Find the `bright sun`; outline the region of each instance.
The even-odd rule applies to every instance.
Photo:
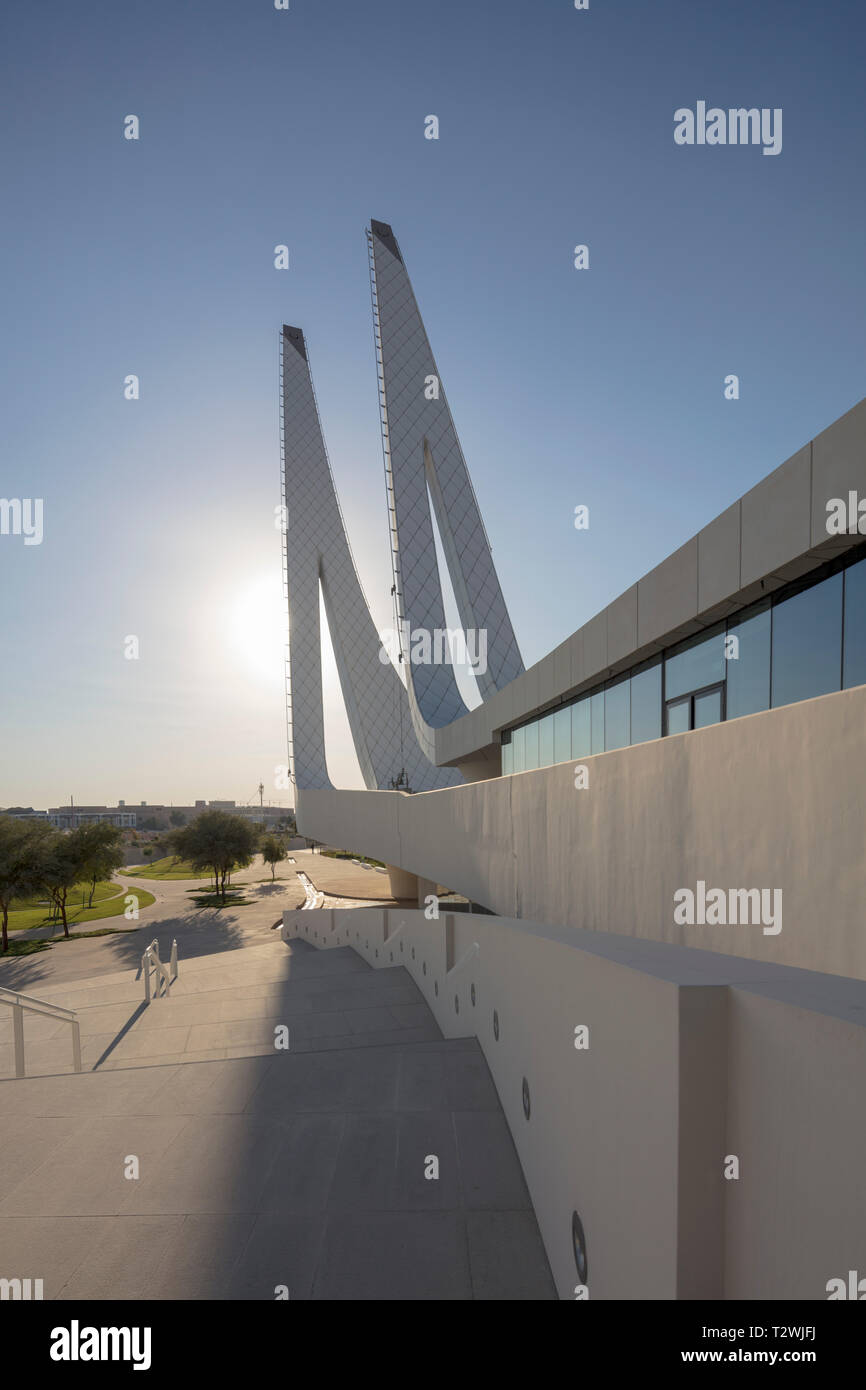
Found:
[[[231,605],[229,624],[232,648],[240,663],[251,674],[265,680],[282,681],[284,674],[284,662],[288,628],[285,603],[280,575],[267,574],[258,577],[242,588]]]

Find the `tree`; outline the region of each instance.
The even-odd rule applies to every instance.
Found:
[[[0,816],[0,910],[2,914],[2,954],[8,952],[8,914],[12,900],[37,891],[42,885],[42,870],[46,847],[53,833],[47,824],[33,821],[18,821],[6,816]]]
[[[215,885],[224,904],[226,897],[226,882],[233,868],[243,868],[249,865],[255,852],[257,839],[255,827],[241,817],[216,809],[204,811],[189,825],[175,831],[171,838],[175,854],[189,862],[195,870],[202,872],[209,870],[214,873]]]
[[[90,880],[90,889],[88,907],[92,907],[96,883],[101,879],[110,879],[112,875],[121,865],[124,857],[121,845],[121,830],[108,822],[98,822],[80,826],[82,851],[84,856],[84,878]]]
[[[56,911],[61,917],[65,937],[69,937],[67,913],[67,900],[69,891],[87,875],[89,844],[84,833],[89,826],[80,826],[68,832],[55,831],[47,841],[40,871],[40,885],[48,891]]]
[[[282,841],[276,835],[265,835],[261,842],[261,851],[264,862],[270,865],[272,870],[272,883],[275,878],[275,868],[277,863],[285,859],[287,851]]]
[[[171,811],[170,816],[170,822],[173,827],[179,828],[185,826],[187,822],[187,818],[185,814],[179,810],[176,809]]]

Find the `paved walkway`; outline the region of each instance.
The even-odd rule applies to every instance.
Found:
[[[309,852],[296,852],[297,867],[303,870],[319,890],[340,899],[352,898],[369,905],[373,902],[395,902],[391,895],[390,880],[386,871],[369,865]],[[412,906],[417,906],[413,899]]]
[[[286,1026],[292,1052],[403,1041],[426,1041],[441,1036],[418,989],[408,974],[372,971],[351,951],[339,974],[347,977],[339,988],[321,987],[332,972],[317,954],[302,962],[274,932],[266,944],[179,961],[179,974],[166,995],[145,1004],[141,970],[132,969],[83,980],[42,986],[38,998],[77,1012],[79,1018],[83,1068],[98,1071],[177,1062],[197,1062],[243,1056],[273,1056],[276,1027]],[[72,1072],[70,1026],[63,1020],[27,1013],[25,1017],[26,1064],[28,1077]],[[14,1075],[11,1010],[0,1009],[0,1077]]]
[[[44,985],[136,968],[146,946],[155,936],[166,960],[174,937],[178,940],[181,959],[270,941],[273,927],[285,909],[303,906],[304,894],[293,865],[280,864],[276,884],[270,884],[270,873],[258,859],[238,876],[244,895],[254,900],[247,906],[197,909],[192,904],[193,893],[208,885],[209,880],[147,880],[117,874],[117,880],[131,892],[140,887],[155,895],[155,904],[141,910],[139,926],[110,935],[67,942],[56,932],[51,950],[20,958],[0,959],[0,986],[40,995]],[[116,917],[82,924],[82,931],[126,927],[123,917]]]
[[[74,1001],[87,1013],[88,1072],[0,1082],[0,1276],[43,1278],[46,1299],[267,1299],[282,1285],[293,1299],[547,1299],[556,1296],[520,1167],[483,1055],[475,1040],[444,1040],[414,983],[401,967],[374,971],[348,948],[320,952],[297,940],[288,949],[275,933],[267,943],[184,962],[173,993],[118,1030],[117,1022],[130,1014],[129,975],[50,987],[52,999]],[[274,1050],[274,1027],[289,1026],[290,1050]],[[113,1027],[116,1044],[94,1062],[92,1054]],[[223,1048],[220,1060],[192,1061],[203,1050]],[[48,1036],[37,1044],[50,1049],[61,1040]],[[138,1177],[128,1177],[132,1155],[138,1162]],[[154,1064],[160,1038],[169,1050]]]
[[[291,858],[278,865],[276,882],[272,884],[269,870],[258,855],[251,866],[236,876],[243,894],[254,901],[246,906],[196,909],[190,903],[194,892],[208,886],[209,880],[155,880],[134,878],[120,872],[115,879],[132,893],[139,886],[155,896],[154,904],[142,910],[138,926],[126,930],[122,916],[82,924],[82,932],[106,927],[121,929],[106,937],[86,937],[73,942],[64,942],[61,928],[48,938],[54,943],[51,950],[27,957],[0,959],[0,986],[40,995],[44,985],[132,968],[155,936],[166,960],[175,937],[183,958],[266,942],[284,910],[303,906],[306,896],[296,871],[303,870],[319,888],[326,888],[322,906],[340,907],[394,905],[387,876],[307,851],[292,851]],[[13,939],[46,934],[41,929],[13,935]]]

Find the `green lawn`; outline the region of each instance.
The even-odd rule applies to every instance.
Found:
[[[361,855],[356,854],[350,851],[337,851],[327,850],[322,852],[324,857],[345,860],[357,859],[361,862],[376,867],[386,867],[381,861]]]
[[[167,856],[147,865],[122,867],[118,872],[127,876],[161,880],[198,879],[209,876],[194,871],[191,865],[186,861],[178,860],[173,856]]]
[[[0,960],[6,960],[13,957],[27,956],[51,949],[50,944],[46,941],[29,939],[17,941],[10,939],[7,954],[0,953]]]
[[[42,893],[28,897],[12,899],[10,912],[29,910],[46,909],[48,904],[46,895]],[[69,909],[74,906],[82,906],[82,899],[85,904],[90,900],[90,884],[78,884],[69,892],[67,905]],[[115,896],[119,890],[119,885],[111,880],[97,882],[93,896],[94,903]]]
[[[83,923],[121,915],[126,909],[125,898],[129,892],[134,892],[140,909],[151,905],[155,900],[154,896],[145,890],[137,889],[123,889],[119,883],[107,883],[96,886],[108,891],[94,893],[94,906],[90,909],[82,906],[81,885],[70,892],[67,904],[67,917],[71,930]],[[48,906],[44,903],[19,908],[9,912],[8,927],[10,933],[49,924]],[[62,924],[58,919],[57,929],[62,936]]]

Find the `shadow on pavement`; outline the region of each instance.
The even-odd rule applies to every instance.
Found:
[[[136,929],[101,938],[92,938],[55,944],[49,950],[29,956],[0,959],[0,987],[34,993],[40,982],[52,983],[139,967],[141,954],[154,938],[158,941],[162,958],[168,960],[172,942],[176,938],[180,960],[239,948],[249,941],[249,934],[243,930],[240,920],[224,911],[201,908],[181,916],[145,923]]]

